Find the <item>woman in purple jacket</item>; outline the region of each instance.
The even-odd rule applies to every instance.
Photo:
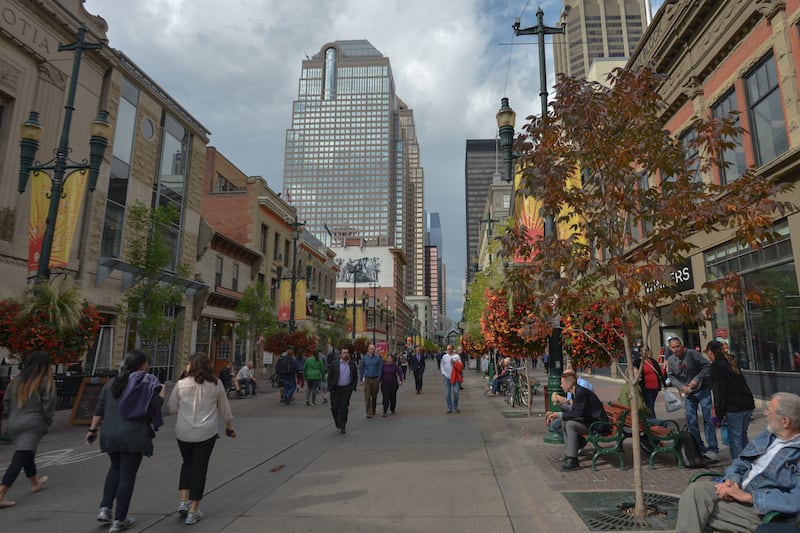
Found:
[[[380,380],[380,385],[382,394],[383,406],[383,412],[382,417],[386,417],[389,409],[393,415],[396,409],[397,390],[402,382],[402,370],[394,361],[394,359],[390,354],[382,366],[382,372]]]

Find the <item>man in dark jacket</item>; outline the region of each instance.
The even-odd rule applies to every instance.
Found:
[[[425,368],[425,355],[423,347],[416,347],[416,354],[411,357],[409,361],[409,365],[413,373],[415,382],[416,394],[422,394],[423,379]]]
[[[567,471],[579,469],[578,454],[582,437],[589,432],[589,426],[593,423],[599,421],[608,422],[602,403],[594,392],[577,384],[577,376],[573,371],[563,373],[561,379],[561,387],[566,393],[572,393],[572,408],[562,414],[564,429],[564,436],[566,455],[566,461],[560,470]]]
[[[349,403],[352,392],[356,390],[358,381],[358,375],[355,363],[350,359],[349,350],[343,347],[340,351],[340,359],[330,364],[328,368],[328,386],[330,393],[331,410],[336,426],[342,434],[346,433],[346,425],[348,417],[349,407]]]

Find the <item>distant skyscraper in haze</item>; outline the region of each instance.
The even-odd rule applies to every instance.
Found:
[[[427,224],[425,235],[425,296],[430,296],[434,320],[437,321],[436,330],[441,329],[438,316],[446,313],[444,274],[442,239],[442,230],[439,212],[426,213]]]
[[[421,295],[423,291],[424,232],[423,207],[424,176],[420,161],[412,110],[396,96],[390,61],[366,40],[345,40],[326,44],[311,58],[303,61],[297,99],[293,105],[291,127],[287,130],[284,164],[284,186],[286,197],[296,208],[306,228],[326,243],[360,242],[368,246],[388,246],[403,249],[407,260],[405,288],[409,294]]]
[[[466,141],[465,166],[465,208],[467,244],[466,248],[467,282],[471,282],[475,275],[474,267],[477,263],[481,221],[489,190],[498,167],[497,141],[493,139],[473,139]]]
[[[620,59],[630,57],[638,44],[646,27],[647,6],[648,0],[564,0],[560,18],[560,23],[566,23],[565,34],[553,34],[553,42],[556,74],[562,73],[574,77],[586,77],[594,59]]]

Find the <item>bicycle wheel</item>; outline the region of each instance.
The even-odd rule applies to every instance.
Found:
[[[519,400],[521,404],[527,407],[529,399],[529,386],[527,377],[523,374],[519,376],[519,383],[518,388],[519,394]]]

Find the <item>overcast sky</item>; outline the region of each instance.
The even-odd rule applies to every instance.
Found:
[[[556,26],[563,0],[377,0],[85,0],[86,9],[108,21],[109,46],[121,50],[211,132],[210,143],[246,174],[263,176],[273,190],[282,191],[284,136],[290,122],[292,103],[296,96],[302,59],[317,53],[325,42],[366,38],[391,61],[397,94],[413,109],[425,178],[425,210],[441,214],[444,259],[447,269],[447,315],[459,321],[463,300],[466,247],[464,201],[465,139],[496,137],[496,114],[503,96],[509,97],[520,127],[528,114],[539,114],[538,58],[535,37],[514,37],[511,26],[518,15],[523,27],[536,25],[536,8],[543,8],[545,25]],[[552,52],[547,38],[548,88],[553,86]]]

